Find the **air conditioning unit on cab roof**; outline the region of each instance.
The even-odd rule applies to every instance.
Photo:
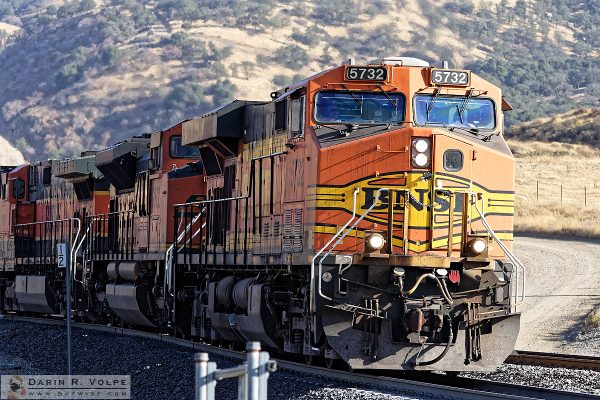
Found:
[[[428,67],[431,65],[427,61],[420,59],[412,57],[388,57],[384,58],[380,58],[369,61],[368,65],[389,65],[400,66],[423,67]]]

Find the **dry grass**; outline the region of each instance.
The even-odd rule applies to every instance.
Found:
[[[516,200],[515,231],[593,238],[600,238],[600,177],[594,173],[600,169],[600,151],[589,146],[560,143],[523,142],[509,141],[510,146],[517,160],[516,173]]]
[[[590,332],[595,330],[600,329],[600,306],[598,306],[589,314],[585,322],[584,326],[582,330],[582,333]]]

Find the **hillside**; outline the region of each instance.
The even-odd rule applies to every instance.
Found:
[[[508,115],[508,126],[579,107],[599,106],[600,86],[595,78],[600,75],[599,35],[600,5],[596,0],[438,0],[373,0],[366,2],[355,0],[305,1],[177,0],[1,0],[0,5],[0,87],[0,133],[31,159],[71,155],[88,148],[104,146],[131,135],[165,128],[185,118],[196,116],[232,98],[266,99],[272,90],[336,64],[350,56],[361,62],[380,56],[409,55],[425,58],[439,66],[443,59],[458,67],[467,67],[501,85],[516,110]]]
[[[600,109],[596,108],[585,108],[570,111],[566,113],[554,115],[554,116],[537,119],[513,126],[507,131],[506,136],[513,139],[523,141],[532,141],[559,142],[577,144],[587,144],[596,148],[600,147]]]

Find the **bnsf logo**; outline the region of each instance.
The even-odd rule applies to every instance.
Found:
[[[404,191],[381,192],[378,204],[372,210],[387,210],[390,202],[390,196],[392,196],[392,202],[394,210],[402,211],[404,208]],[[412,189],[409,201],[410,206],[417,211],[422,211],[425,207],[431,205],[431,190],[423,188],[421,189]],[[367,209],[372,206],[375,199],[376,193],[379,188],[362,188],[363,199],[361,209]],[[433,211],[437,213],[447,212],[450,205],[448,198],[436,193],[435,198]],[[461,213],[463,205],[464,196],[456,196],[454,211],[456,213]]]

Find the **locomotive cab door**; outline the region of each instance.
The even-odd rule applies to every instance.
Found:
[[[472,191],[472,173],[474,150],[472,145],[459,139],[441,134],[435,134],[434,138],[433,151],[433,181],[434,205],[431,224],[432,228],[431,247],[432,251],[445,251],[448,256],[461,251],[463,225],[468,223],[469,207],[463,203],[468,193]]]

